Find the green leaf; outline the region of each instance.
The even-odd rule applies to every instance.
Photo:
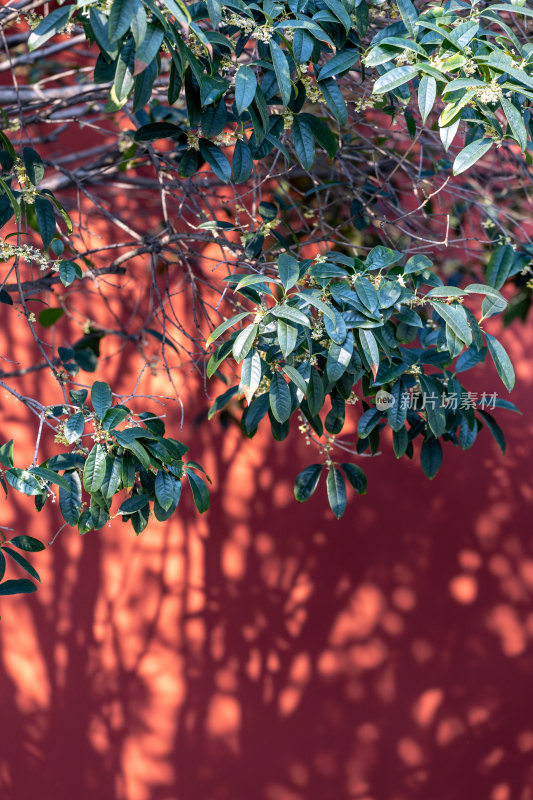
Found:
[[[31,593],[37,591],[37,586],[31,581],[27,579],[19,579],[17,580],[7,580],[0,584],[0,595],[12,595],[22,593]]]
[[[234,182],[238,184],[246,182],[251,176],[253,168],[253,161],[251,152],[247,143],[239,139],[236,143],[233,155],[232,164],[233,178]]]
[[[527,131],[520,111],[506,98],[502,96],[500,102],[512,132],[522,151],[525,152],[527,145]]]
[[[261,274],[245,274],[234,287],[234,292],[238,291],[242,288],[256,284],[262,284],[272,282],[278,282],[265,275]],[[239,277],[238,275],[233,275],[232,278]],[[258,289],[261,293],[261,289],[259,286]]]
[[[294,490],[295,499],[301,503],[307,501],[314,493],[317,487],[322,472],[323,466],[322,464],[314,464],[307,467],[299,473],[295,481]]]
[[[30,181],[34,186],[38,185],[44,176],[45,168],[40,155],[33,149],[29,147],[23,147],[23,158],[26,172]]]
[[[515,383],[515,372],[511,361],[503,345],[492,335],[485,333],[488,348],[499,375],[506,388],[511,392]]]
[[[405,453],[407,449],[409,442],[407,430],[405,426],[398,431],[393,431],[393,447],[396,458],[401,458]]]
[[[13,194],[7,183],[0,177],[0,185],[4,191],[8,198],[14,213],[16,221],[19,222],[21,215],[21,210],[20,205],[18,201]],[[5,221],[7,222],[10,216]]]
[[[292,89],[289,66],[284,52],[274,39],[271,39],[269,45],[276,78],[280,90],[282,101],[284,106],[288,105],[290,100]]]
[[[216,28],[220,25],[222,18],[222,6],[219,0],[207,0],[207,5],[209,16],[214,28]]]
[[[505,244],[495,249],[492,254],[486,272],[486,279],[488,284],[496,289],[500,289],[503,286],[510,274],[514,263],[515,253],[511,245]]]
[[[210,502],[209,493],[208,489],[204,481],[191,470],[187,470],[187,474],[193,495],[193,499],[197,509],[200,513],[204,513],[208,510]]]
[[[278,342],[282,353],[285,359],[294,351],[298,337],[298,329],[294,326],[282,319],[277,319],[277,330]]]
[[[359,56],[357,49],[349,49],[338,53],[326,62],[320,69],[318,80],[321,81],[335,76],[348,70],[358,62]]]
[[[333,308],[329,305],[320,300],[320,299],[312,294],[306,294],[303,292],[299,294],[299,299],[309,305],[311,305],[321,311],[324,315],[330,319],[334,326],[337,324],[337,317]]]
[[[44,248],[47,249],[50,245],[54,236],[56,225],[55,216],[52,203],[47,199],[37,196],[34,203],[38,226]]]
[[[353,333],[349,331],[344,342],[339,345],[333,341],[329,347],[326,366],[328,379],[331,381],[336,381],[340,379],[345,372],[351,359],[353,352]]]
[[[18,535],[13,537],[9,541],[9,543],[17,548],[27,552],[37,552],[45,550],[45,546],[39,539],[25,535]]]
[[[455,159],[453,166],[453,174],[458,175],[469,169],[474,164],[490,150],[494,143],[493,139],[483,138],[472,142],[459,152]]]
[[[68,22],[72,13],[76,10],[73,4],[68,6],[54,9],[50,12],[48,12],[37,26],[30,34],[28,41],[28,47],[30,51],[39,47],[51,38],[62,29]]]
[[[482,319],[485,319],[502,312],[505,310],[508,304],[505,298],[491,295],[485,297],[482,304]]]
[[[123,483],[122,479],[123,475],[123,455],[119,455],[115,457],[108,455],[106,459],[106,470],[104,480],[100,489],[103,496],[108,500],[113,498],[115,494],[119,491]]]
[[[471,294],[480,294],[487,295],[495,297],[500,300],[503,300],[507,305],[507,302],[501,293],[495,287],[482,284],[470,284],[464,288],[464,292]]]
[[[23,470],[19,468],[12,468],[6,472],[5,477],[8,483],[16,490],[24,494],[32,496],[40,495],[42,490],[41,486],[35,476],[34,476],[27,470]]]
[[[439,286],[433,288],[427,293],[426,297],[429,298],[458,297],[463,296],[467,291],[454,286]]]
[[[312,366],[308,387],[307,401],[312,417],[316,417],[324,404],[325,398],[324,383],[322,377],[316,368]]]
[[[53,308],[49,308],[45,309],[38,314],[38,321],[44,328],[48,328],[55,324],[64,314],[63,308],[57,307]]]
[[[483,347],[483,336],[481,330],[477,321],[475,317],[469,309],[465,308],[466,316],[472,332],[473,343],[475,347],[480,351]]]
[[[128,30],[132,21],[135,9],[135,0],[113,0],[109,16],[108,29],[109,38],[112,43],[121,38]]]
[[[64,478],[52,470],[44,467],[31,467],[29,471],[34,475],[48,482],[56,485],[61,486],[67,490],[70,488]]]
[[[310,328],[310,320],[304,313],[293,307],[285,304],[279,304],[270,309],[270,313],[275,317],[284,319],[294,324],[298,324]]]
[[[400,66],[389,71],[380,77],[376,82],[373,89],[373,94],[383,94],[392,90],[414,79],[419,74],[419,68],[415,66]]]
[[[425,411],[429,428],[436,438],[440,437],[446,430],[446,419],[445,410],[442,406],[441,396],[438,390],[438,385],[430,376],[420,375],[420,384],[425,397]]]
[[[269,395],[270,407],[273,415],[276,420],[281,423],[285,422],[289,419],[291,412],[291,397],[289,388],[282,374],[276,371],[273,375],[271,379]]]
[[[125,406],[115,406],[107,410],[102,420],[102,426],[104,430],[111,431],[127,417],[130,412]]]
[[[65,437],[69,444],[72,443],[82,436],[85,424],[85,419],[83,413],[80,411],[69,417],[65,423],[63,432]]]
[[[24,557],[14,550],[11,550],[9,547],[5,546],[1,549],[3,553],[7,553],[14,561],[34,578],[40,582],[40,576],[31,564]]]
[[[138,142],[153,141],[164,138],[177,137],[181,132],[181,128],[175,124],[168,121],[158,121],[141,126],[134,134],[134,141]]]
[[[488,428],[503,454],[506,452],[506,446],[505,437],[501,428],[492,416],[487,412],[479,408],[479,412],[485,421]]]
[[[346,508],[347,499],[345,482],[341,472],[337,467],[332,466],[329,470],[327,478],[327,492],[329,504],[337,520],[343,515]]]
[[[226,320],[214,329],[209,336],[207,340],[208,345],[213,342],[217,340],[226,331],[233,326],[246,317],[250,315],[251,312],[242,312]]]
[[[348,34],[352,26],[352,20],[342,3],[338,0],[323,0],[325,4],[344,27],[346,32]]]
[[[306,121],[310,127],[316,140],[319,145],[327,154],[330,158],[334,158],[338,150],[338,139],[329,126],[325,121],[311,114],[305,113],[301,113],[299,118]]]
[[[201,155],[209,165],[217,177],[225,183],[229,183],[231,179],[231,166],[229,161],[220,148],[211,142],[205,139],[201,139],[199,145]]]
[[[382,413],[378,408],[372,407],[364,411],[364,412],[358,422],[357,431],[359,438],[367,438],[369,435],[380,422],[382,419]]]
[[[144,508],[148,505],[150,499],[147,494],[135,494],[124,501],[120,506],[117,513],[121,515],[129,515],[135,513]]]
[[[6,566],[6,560],[1,550],[0,551],[0,581],[2,580],[5,574]]]
[[[443,457],[441,444],[437,439],[430,437],[423,441],[421,449],[421,465],[425,474],[429,479],[433,479],[441,468]]]
[[[236,73],[235,82],[235,100],[239,115],[250,106],[254,99],[257,87],[257,81],[256,76],[252,68],[246,65],[241,65]]]
[[[13,438],[5,444],[0,446],[0,463],[5,465],[9,467],[13,467]]]
[[[78,472],[74,471],[66,471],[63,476],[69,487],[69,492],[61,487],[59,489],[59,506],[64,519],[70,526],[77,526],[81,511],[82,493],[81,481]]]
[[[299,262],[293,256],[284,253],[279,256],[278,261],[278,270],[281,282],[286,292],[295,285],[299,278]]]
[[[82,274],[81,268],[78,265],[71,261],[66,260],[61,262],[59,269],[59,276],[62,284],[66,287],[72,284],[76,278],[80,278]]]
[[[83,473],[83,484],[87,492],[93,493],[99,490],[103,482],[105,475],[106,462],[105,458],[105,454],[100,444],[95,444],[86,461]]]
[[[209,420],[219,411],[224,408],[227,403],[236,395],[238,394],[239,386],[234,386],[229,389],[221,395],[217,397],[208,412],[208,418]]]
[[[365,266],[367,270],[386,269],[391,266],[398,263],[402,258],[402,253],[380,245],[375,247],[369,252],[365,262]],[[417,258],[417,256],[413,256],[412,259]]]
[[[341,467],[352,486],[358,494],[362,495],[366,494],[367,484],[367,478],[362,468],[357,465],[349,463],[342,463]]]
[[[287,364],[282,367],[283,371],[289,378],[298,388],[304,397],[307,393],[307,384],[304,378],[297,369],[290,365]]]
[[[158,23],[148,23],[147,30],[141,45],[136,47],[135,58],[135,73],[137,74],[146,68],[156,57],[161,47],[164,37],[164,32]]]
[[[310,169],[315,159],[315,142],[312,130],[309,124],[299,116],[295,116],[293,120],[291,132],[293,142],[296,153],[300,162],[305,169]]]
[[[439,301],[431,301],[432,306],[438,314],[452,330],[456,337],[460,339],[468,347],[472,342],[472,333],[467,320],[465,309],[460,305],[448,305]]]
[[[373,314],[379,307],[379,297],[377,291],[367,278],[358,278],[355,282],[354,287],[361,303]]]
[[[348,121],[348,110],[342,92],[333,78],[330,78],[317,83],[329,109],[340,124],[345,125]]]
[[[233,344],[233,356],[236,362],[239,363],[245,358],[251,349],[258,332],[259,326],[257,323],[252,323],[244,328],[238,335]]]
[[[258,352],[251,350],[242,362],[241,373],[241,377],[239,387],[239,394],[243,392],[249,405],[251,400],[261,381],[261,359]]]
[[[379,352],[376,340],[371,330],[361,328],[357,330],[362,350],[371,369],[375,380],[379,366]]]
[[[418,13],[411,0],[396,0],[396,4],[400,13],[403,22],[409,33],[414,36],[418,29],[417,28],[416,23],[418,19]]]
[[[407,413],[407,407],[402,407],[401,398],[402,390],[403,388],[401,380],[397,380],[390,389],[390,393],[394,397],[394,402],[388,410],[387,413],[387,421],[393,432],[398,432],[404,427]]]
[[[97,381],[93,383],[91,391],[91,402],[94,410],[99,419],[103,419],[107,411],[112,406],[112,393],[110,388],[106,382]]]

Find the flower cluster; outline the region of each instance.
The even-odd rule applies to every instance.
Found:
[[[477,90],[475,95],[483,104],[494,104],[503,96],[502,88],[499,84],[497,79],[493,79],[489,84]]]
[[[325,102],[321,92],[319,88],[310,76],[306,75],[302,75],[301,81],[305,88],[307,99],[311,102]]]
[[[29,244],[17,245],[0,239],[0,260],[7,261],[12,258],[17,257],[22,259],[28,263],[38,262],[41,272],[50,269],[58,271],[61,261],[49,259],[45,254],[37,248]]]

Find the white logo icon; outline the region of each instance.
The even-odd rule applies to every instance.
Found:
[[[395,399],[392,394],[384,390],[379,390],[376,395],[376,407],[381,411],[386,411],[394,406],[395,402]]]

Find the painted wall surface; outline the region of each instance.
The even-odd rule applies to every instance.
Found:
[[[311,458],[299,437],[272,444],[265,429],[248,442],[230,420],[225,430],[218,421],[187,429],[183,436],[213,477],[215,489],[209,514],[199,519],[186,495],[176,521],[152,524],[139,538],[119,523],[84,538],[66,528],[47,552],[33,557],[44,582],[35,596],[1,599],[0,776],[3,800],[90,800],[349,800],[531,800],[533,794],[532,605],[533,582],[531,446],[532,325],[507,331],[502,338],[517,363],[518,385],[515,399],[525,416],[499,413],[509,439],[508,455],[503,458],[486,432],[466,454],[447,448],[443,470],[433,482],[421,482],[418,464],[397,463],[387,442],[380,457],[365,460],[370,482],[367,496],[353,499],[343,520],[335,522],[320,491],[305,507],[292,499],[292,477]],[[3,506],[3,524],[49,541],[60,525],[53,509],[34,514],[31,499],[13,495]],[[15,401],[2,395],[2,435],[27,443],[17,454],[18,463],[31,462],[36,427]],[[139,368],[140,356],[126,352],[98,374],[128,392]],[[23,325],[2,328],[2,352],[15,361],[29,357]],[[192,376],[180,374],[189,420],[199,411]],[[501,391],[495,371],[487,366],[477,378],[476,390]],[[28,393],[52,390],[41,372],[22,379]],[[142,391],[165,393],[164,378],[148,376]],[[178,431],[178,412],[169,407],[169,425]]]
[[[295,504],[291,488],[297,471],[314,459],[297,433],[278,445],[262,426],[254,441],[245,440],[230,415],[205,424],[205,402],[196,373],[177,364],[173,376],[185,404],[187,427],[179,433],[179,404],[165,400],[168,430],[191,446],[191,456],[205,465],[214,482],[211,511],[200,519],[185,492],[175,521],[152,524],[139,538],[119,522],[81,539],[75,530],[63,529],[49,550],[32,558],[43,579],[38,593],[26,598],[2,598],[0,605],[0,800],[469,800],[533,800],[533,631],[532,462],[533,325],[516,325],[501,337],[518,367],[514,400],[524,415],[497,414],[508,436],[508,454],[504,459],[486,430],[470,452],[446,449],[443,470],[433,482],[425,481],[417,463],[397,463],[387,440],[381,456],[363,461],[370,481],[367,497],[354,498],[340,523],[327,510],[323,489],[305,507]],[[80,335],[86,318],[105,327],[114,312],[128,320],[131,331],[143,326],[145,310],[138,299],[146,289],[146,265],[132,263],[134,281],[122,279],[122,294],[110,292],[109,308],[91,283],[76,300],[78,312],[49,331],[49,343],[55,346]],[[130,393],[144,363],[137,348],[106,337],[97,377],[108,381],[116,392]],[[36,515],[30,499],[13,494],[2,506],[2,524],[50,542],[61,524],[53,506]],[[1,442],[15,437],[17,465],[31,463],[37,424],[15,400],[1,392]],[[2,306],[0,352],[17,366],[38,360],[27,326],[14,309]],[[44,370],[24,374],[16,384],[21,392],[51,401],[56,391]],[[138,394],[170,394],[160,365],[144,372]],[[124,193],[111,199],[125,218],[150,205],[141,195]],[[479,372],[473,390],[506,393],[489,366]],[[84,248],[110,236],[102,220],[94,216],[83,236]],[[54,453],[53,442],[43,442],[41,458]],[[142,342],[141,352],[155,351],[157,342]],[[71,144],[90,147],[91,137]]]

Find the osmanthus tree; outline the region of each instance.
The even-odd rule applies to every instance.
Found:
[[[269,425],[275,440],[284,440],[293,422],[318,454],[296,477],[295,499],[309,499],[323,476],[331,509],[340,518],[347,505],[347,483],[360,495],[367,489],[360,455],[377,453],[382,430],[391,428],[395,456],[412,458],[419,445],[422,470],[432,479],[441,466],[443,442],[468,450],[484,426],[505,449],[497,410],[517,410],[508,400],[484,396],[473,402],[462,375],[490,356],[507,390],[514,388],[514,370],[502,344],[485,330],[485,321],[496,314],[525,317],[531,294],[531,242],[523,207],[529,200],[533,47],[529,34],[533,12],[524,2],[421,2],[361,0],[205,0],[87,0],[48,2],[21,0],[4,4],[0,14],[2,28],[0,165],[1,293],[7,327],[15,310],[31,330],[40,362],[1,372],[0,385],[36,414],[35,458],[27,468],[16,461],[17,443],[11,440],[0,448],[2,487],[34,497],[37,512],[57,493],[65,523],[85,532],[101,529],[116,514],[140,533],[153,517],[165,521],[177,510],[183,483],[188,484],[199,512],[207,510],[210,496],[201,466],[187,458],[187,446],[171,436],[158,409],[135,412],[131,401],[100,380],[93,381],[102,337],[117,335],[136,343],[148,336],[158,344],[171,391],[173,359],[187,356],[199,376],[225,382],[228,388],[213,402],[209,417],[238,400],[243,434],[253,438],[260,424]],[[65,321],[88,286],[104,297],[113,290],[102,276],[127,277],[131,261],[140,256],[152,283],[143,323],[133,331],[117,319],[115,331],[87,324],[82,339],[50,337],[60,317]],[[57,395],[47,404],[16,389],[21,374],[49,369],[57,382]],[[3,578],[6,553],[35,579],[39,576],[18,550],[41,550],[39,541],[18,534],[0,545],[0,573]],[[89,250],[82,234],[93,211],[109,224],[109,241]],[[80,127],[94,131],[94,142],[66,155],[53,145],[67,133],[71,148]],[[127,216],[118,199],[133,188],[152,211]],[[23,579],[0,582],[0,594],[34,591],[36,583]],[[41,437],[53,434],[58,454],[40,463]],[[187,292],[192,312],[187,319],[174,312],[175,296]],[[357,436],[341,438],[346,424],[356,421]],[[210,243],[222,254],[213,264],[205,254]],[[37,298],[45,305],[37,317],[27,304]]]

